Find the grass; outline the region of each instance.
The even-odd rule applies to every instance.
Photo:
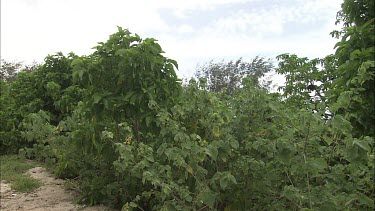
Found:
[[[22,158],[16,155],[4,155],[0,156],[1,172],[1,180],[5,180],[6,182],[11,184],[11,188],[16,191],[21,192],[30,192],[36,189],[41,186],[41,182],[37,180],[32,178],[28,175],[24,174],[27,170],[36,166],[36,164],[27,162]]]

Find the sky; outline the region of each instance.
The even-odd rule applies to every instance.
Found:
[[[342,0],[135,0],[131,1],[125,0],[1,0],[1,58],[10,61],[21,61],[29,65],[34,61],[41,63],[46,56],[59,52],[67,53],[73,52],[79,55],[90,55],[98,42],[105,42],[109,36],[117,31],[117,26],[128,29],[133,33],[137,33],[143,38],[151,37],[157,39],[165,52],[165,56],[177,61],[179,65],[178,75],[182,78],[188,78],[194,75],[197,65],[202,65],[210,61],[225,61],[234,60],[242,57],[244,61],[249,61],[256,56],[260,56],[273,59],[276,63],[276,56],[283,53],[289,53],[311,58],[323,57],[334,52],[334,46],[337,41],[328,34],[333,30],[340,28],[335,25],[336,14],[340,9]]]

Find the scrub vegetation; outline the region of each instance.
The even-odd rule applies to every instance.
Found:
[[[91,205],[102,203],[125,210],[374,210],[374,120],[375,31],[374,0],[345,0],[336,20],[344,25],[342,30],[332,32],[332,36],[338,38],[335,54],[320,58],[310,59],[291,54],[282,54],[277,57],[278,67],[273,67],[267,59],[257,57],[249,62],[241,59],[227,63],[211,63],[197,71],[197,77],[183,86],[176,74],[177,62],[164,56],[162,48],[155,39],[149,38],[144,39],[120,27],[106,42],[98,43],[93,54],[85,56],[56,54],[46,57],[44,63],[17,73],[12,72],[13,65],[2,66],[0,106],[0,154],[18,153],[28,158],[44,162],[50,166],[57,177],[70,179],[82,194],[80,200]],[[259,78],[272,69],[285,76],[286,82],[279,93],[270,93],[266,84],[259,83]],[[7,175],[14,170],[6,164],[14,157],[3,157],[2,162],[2,175]]]

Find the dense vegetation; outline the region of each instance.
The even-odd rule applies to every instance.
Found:
[[[286,83],[279,94],[270,92],[258,82],[259,77],[273,68],[264,58],[255,58],[250,64],[240,60],[228,63],[211,64],[196,73],[201,78],[193,79],[184,87],[176,75],[177,62],[164,56],[160,45],[153,39],[144,39],[121,28],[105,42],[99,44],[93,54],[84,56],[58,54],[46,57],[45,62],[31,71],[24,71],[14,74],[14,65],[2,66],[1,95],[0,99],[1,137],[0,154],[18,153],[50,164],[57,176],[74,180],[83,194],[80,201],[91,204],[105,203],[117,208],[141,210],[364,210],[374,210],[374,120],[375,30],[374,1],[345,0],[337,19],[343,23],[344,28],[331,34],[341,39],[336,46],[336,53],[323,58],[310,59],[288,54],[278,55],[279,64],[275,71],[286,76]]]

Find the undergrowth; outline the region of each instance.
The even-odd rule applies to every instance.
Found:
[[[5,155],[0,157],[1,169],[1,180],[11,184],[11,188],[16,191],[21,192],[30,192],[40,187],[41,186],[41,182],[37,180],[32,178],[24,173],[37,165],[33,162],[27,162],[23,159],[16,155]]]

